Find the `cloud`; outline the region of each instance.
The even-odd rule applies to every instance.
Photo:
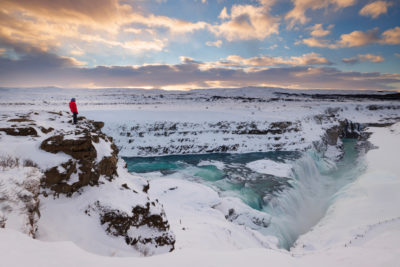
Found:
[[[222,40],[218,40],[214,42],[206,42],[206,45],[209,46],[214,46],[219,48],[221,47],[223,43]]]
[[[337,46],[333,44],[329,43],[329,41],[328,40],[324,40],[313,38],[306,38],[301,41],[295,43],[298,44],[303,43],[306,45],[310,47],[328,48],[337,48]]]
[[[208,24],[204,22],[191,22],[142,12],[137,6],[136,1],[100,0],[96,1],[86,0],[71,0],[67,1],[59,0],[3,0],[0,10],[0,44],[12,49],[18,53],[25,53],[29,50],[52,52],[62,52],[73,51],[68,45],[78,47],[82,50],[93,50],[93,47],[106,49],[103,53],[113,52],[113,48],[123,49],[125,53],[137,53],[153,51],[162,51],[168,44],[167,38],[169,34],[185,34],[200,30],[207,29]],[[135,34],[135,39],[132,38],[131,34]],[[159,36],[157,31],[162,32]],[[78,55],[75,50],[74,54]]]
[[[352,57],[350,58],[343,58],[342,61],[343,63],[350,64],[354,64],[359,62],[359,59],[356,57]]]
[[[400,44],[400,27],[396,27],[385,31],[379,36],[377,27],[366,32],[360,31],[354,31],[350,33],[341,35],[339,40],[335,42],[331,42],[327,40],[314,38],[306,38],[296,44],[303,43],[308,46],[312,47],[329,48],[334,49],[338,48],[351,47],[357,47],[372,44],[391,45],[395,45]]]
[[[276,44],[271,45],[268,49],[271,49],[272,50],[277,48],[279,46]]]
[[[306,11],[310,9],[315,10],[332,7],[336,10],[342,9],[354,5],[356,2],[356,0],[290,0],[293,2],[294,8],[288,12],[285,16],[285,18],[288,23],[287,25],[289,29],[294,27],[297,24],[305,24],[311,20],[306,15]]]
[[[77,56],[81,56],[85,54],[85,52],[81,49],[78,47],[74,48],[74,49],[70,51],[70,54]]]
[[[132,23],[136,23],[150,27],[162,27],[167,28],[172,32],[179,33],[192,32],[199,29],[204,29],[207,24],[203,22],[194,23],[182,20],[141,12],[136,1],[131,1],[129,6],[128,1],[108,0],[70,0],[66,1],[62,0],[3,0],[2,7],[9,12],[15,11],[19,11],[28,16],[35,18],[42,18],[53,23],[66,23],[90,26],[94,29],[105,31],[117,34],[121,26]]]
[[[168,29],[171,33],[180,34],[192,33],[195,31],[207,29],[211,26],[207,23],[200,21],[195,23],[178,19],[168,17],[164,16],[157,16],[153,14],[148,14],[144,15],[140,14],[135,14],[131,16],[129,23],[136,23],[144,25],[148,27],[155,27],[164,28]]]
[[[363,55],[358,55],[358,57],[359,57],[361,61],[369,61],[375,63],[379,63],[384,61],[384,58],[381,56],[379,56],[371,54],[361,54]]]
[[[218,25],[215,25],[209,29],[218,37],[224,37],[227,41],[246,40],[250,40],[255,39],[262,40],[271,35],[279,33],[279,18],[275,17],[270,14],[270,7],[273,2],[271,1],[259,1],[259,5],[232,5],[229,16],[225,7],[220,14],[220,18],[227,20]]]
[[[330,65],[331,63],[327,59],[316,53],[305,54],[297,57],[293,56],[289,58],[276,57],[262,56],[249,58],[245,58],[235,55],[228,56],[225,60],[219,62],[220,65],[233,66],[247,66],[258,67],[282,65],[298,66],[315,65]]]
[[[37,0],[33,1],[27,0],[2,0],[2,6],[4,10],[21,12],[22,14],[36,18],[42,18],[53,22],[59,22],[85,25],[106,30],[115,31],[120,24],[124,22],[125,19],[130,17],[133,12],[131,6],[125,4],[121,5],[117,0],[99,0],[94,2],[89,0],[71,0],[67,1],[59,0]]]
[[[387,12],[389,7],[393,5],[391,2],[383,1],[375,1],[377,2],[373,2],[366,5],[360,10],[359,14],[363,16],[369,16],[374,19],[378,18],[380,15],[388,13]]]
[[[137,39],[128,42],[124,42],[122,46],[132,51],[140,52],[147,51],[161,51],[165,48],[167,40],[153,39],[155,40],[148,41]]]
[[[400,58],[400,53],[395,53],[394,55],[399,58]]]
[[[202,69],[202,63],[190,58],[182,58],[181,64],[171,65],[164,64],[158,65],[134,66],[112,66],[108,67],[102,66],[91,68],[77,67],[71,59],[59,57],[53,54],[39,54],[31,55],[16,60],[0,57],[0,86],[45,86],[78,87],[89,84],[94,87],[135,87],[172,88],[176,87],[183,88],[200,88],[216,86],[223,87],[264,86],[270,85],[293,88],[328,89],[391,89],[396,84],[400,84],[400,74],[365,73],[355,72],[343,72],[334,68],[324,67],[319,68],[304,66],[265,68],[256,68],[238,67],[234,69],[220,66],[206,69]],[[289,59],[295,61],[298,59]]]
[[[348,34],[342,34],[340,40],[336,44],[340,47],[353,47],[362,46],[373,43],[377,42],[379,39],[378,35],[377,37],[378,30],[379,29],[373,29],[366,32],[358,31],[354,31]]]
[[[379,56],[371,54],[359,54],[357,57],[347,58],[342,59],[342,63],[343,62],[347,64],[355,64],[355,63],[368,61],[370,62],[377,63],[384,62],[385,59],[381,56]]]
[[[227,8],[225,6],[220,13],[218,17],[219,18],[223,20],[227,19],[231,18],[230,17],[227,12]]]
[[[313,26],[308,28],[311,32],[310,34],[314,37],[323,37],[330,34],[331,33],[330,29],[334,26],[332,25],[328,26],[328,29],[323,29],[323,28],[322,24],[316,24]]]
[[[380,41],[381,44],[388,44],[395,45],[400,44],[400,27],[395,27],[395,28],[387,30],[386,31],[382,33],[382,37]]]

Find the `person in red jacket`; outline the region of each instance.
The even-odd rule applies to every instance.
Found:
[[[69,104],[70,109],[73,114],[73,123],[76,124],[77,122],[77,116],[78,112],[75,100],[75,98],[72,98]]]

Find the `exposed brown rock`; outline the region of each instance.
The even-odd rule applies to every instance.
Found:
[[[69,160],[69,161],[62,164],[61,165],[65,170],[65,172],[61,173],[59,172],[58,167],[54,167],[45,171],[45,173],[46,179],[43,181],[45,186],[48,187],[64,182],[68,181],[72,173],[77,173],[76,162],[72,160]]]
[[[88,207],[88,209],[84,212],[90,216],[92,211],[97,211],[100,215],[100,223],[106,227],[106,232],[111,235],[124,237],[126,243],[129,245],[135,246],[140,243],[144,245],[150,243],[155,243],[156,246],[170,246],[170,251],[174,250],[175,238],[168,232],[169,228],[169,224],[165,217],[165,213],[157,214],[151,214],[150,209],[150,202],[146,203],[146,206],[136,206],[132,208],[132,215],[130,215],[117,209],[113,209],[102,205],[99,201],[96,201],[93,206]],[[159,231],[160,233],[165,232],[156,238],[152,238],[137,236],[130,236],[129,231],[131,228],[136,229],[144,225]]]
[[[337,141],[342,131],[340,127],[338,126],[334,126],[326,131],[326,140],[328,145],[336,145],[337,143]]]
[[[24,117],[20,117],[22,118],[17,118],[8,120],[8,122],[33,122],[35,121],[26,118]]]
[[[28,127],[24,128],[20,127],[12,127],[8,128],[0,128],[0,131],[2,131],[6,133],[7,135],[18,136],[38,136],[37,133],[37,131],[32,127]]]
[[[147,193],[150,188],[150,186],[148,182],[145,186],[144,185],[142,191],[145,193]]]
[[[118,160],[117,157],[113,156],[109,157],[105,157],[99,162],[98,166],[98,170],[100,175],[104,175],[108,177],[109,178],[111,178],[117,175],[117,164]]]
[[[39,127],[42,132],[42,133],[47,134],[53,131],[55,129],[51,127],[47,128],[41,126]]]
[[[274,122],[270,124],[271,128],[277,128],[282,129],[282,130],[287,128],[293,124],[292,122],[288,121],[283,121],[281,122]]]
[[[62,116],[62,112],[61,111],[59,112],[48,111],[48,113],[56,115]]]
[[[76,139],[64,139],[64,135],[57,135],[49,138],[43,141],[40,147],[41,149],[51,153],[63,152],[69,155],[76,159],[83,159],[92,160],[96,158],[97,154],[96,150],[93,145],[90,136],[86,136],[82,138]]]
[[[118,149],[114,144],[109,143],[113,151],[109,157],[104,157],[100,162],[96,163],[97,152],[92,142],[99,143],[101,137],[104,140],[110,139],[100,131],[99,126],[95,127],[92,121],[87,121],[86,127],[76,129],[75,134],[76,136],[84,135],[76,139],[68,139],[62,134],[53,136],[43,141],[40,147],[43,150],[52,153],[62,152],[73,157],[73,161],[63,164],[63,167],[68,170],[64,173],[59,173],[56,167],[50,169],[45,172],[45,177],[43,180],[43,185],[53,190],[56,194],[63,193],[69,196],[84,186],[91,185],[98,185],[98,181],[101,175],[106,176],[110,181],[117,175]],[[67,183],[73,173],[77,172],[79,168],[79,181],[71,185]],[[72,162],[74,162],[74,168],[70,167]]]
[[[102,129],[104,126],[104,122],[96,121],[92,123],[94,127],[98,130]]]

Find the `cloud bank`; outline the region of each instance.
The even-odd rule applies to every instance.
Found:
[[[0,58],[0,86],[6,87],[37,86],[84,87],[130,87],[173,88],[177,89],[188,88],[229,87],[262,86],[275,86],[291,88],[320,89],[394,89],[393,84],[400,85],[400,74],[367,73],[353,72],[344,72],[331,67],[316,67],[302,66],[302,62],[315,58],[319,58],[318,55],[308,55],[297,58],[291,58],[286,60],[297,62],[299,66],[267,68],[253,68],[241,67],[233,68],[204,66],[208,63],[199,62],[189,58],[182,58],[182,63],[173,65],[164,64],[154,65],[120,67],[122,66],[100,66],[92,68],[77,67],[74,61],[67,58],[62,58],[52,54],[39,53],[28,55],[17,60]],[[249,65],[258,66],[265,58],[252,58],[248,59],[238,58],[231,58],[231,62],[244,61]]]

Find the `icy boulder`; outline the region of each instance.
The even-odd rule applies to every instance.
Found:
[[[118,151],[111,138],[102,133],[103,123],[91,121],[80,116],[77,126],[72,124],[68,113],[57,112],[31,112],[24,114],[13,114],[9,117],[4,115],[0,121],[0,142],[3,149],[0,154],[3,158],[3,171],[0,175],[0,227],[14,228],[39,239],[52,241],[69,240],[89,251],[100,254],[123,255],[136,254],[149,255],[173,251],[176,237],[172,233],[162,205],[148,196],[149,185],[143,178],[129,174],[118,156]],[[21,164],[12,164],[7,161],[8,157]],[[21,162],[31,162],[25,166]]]

